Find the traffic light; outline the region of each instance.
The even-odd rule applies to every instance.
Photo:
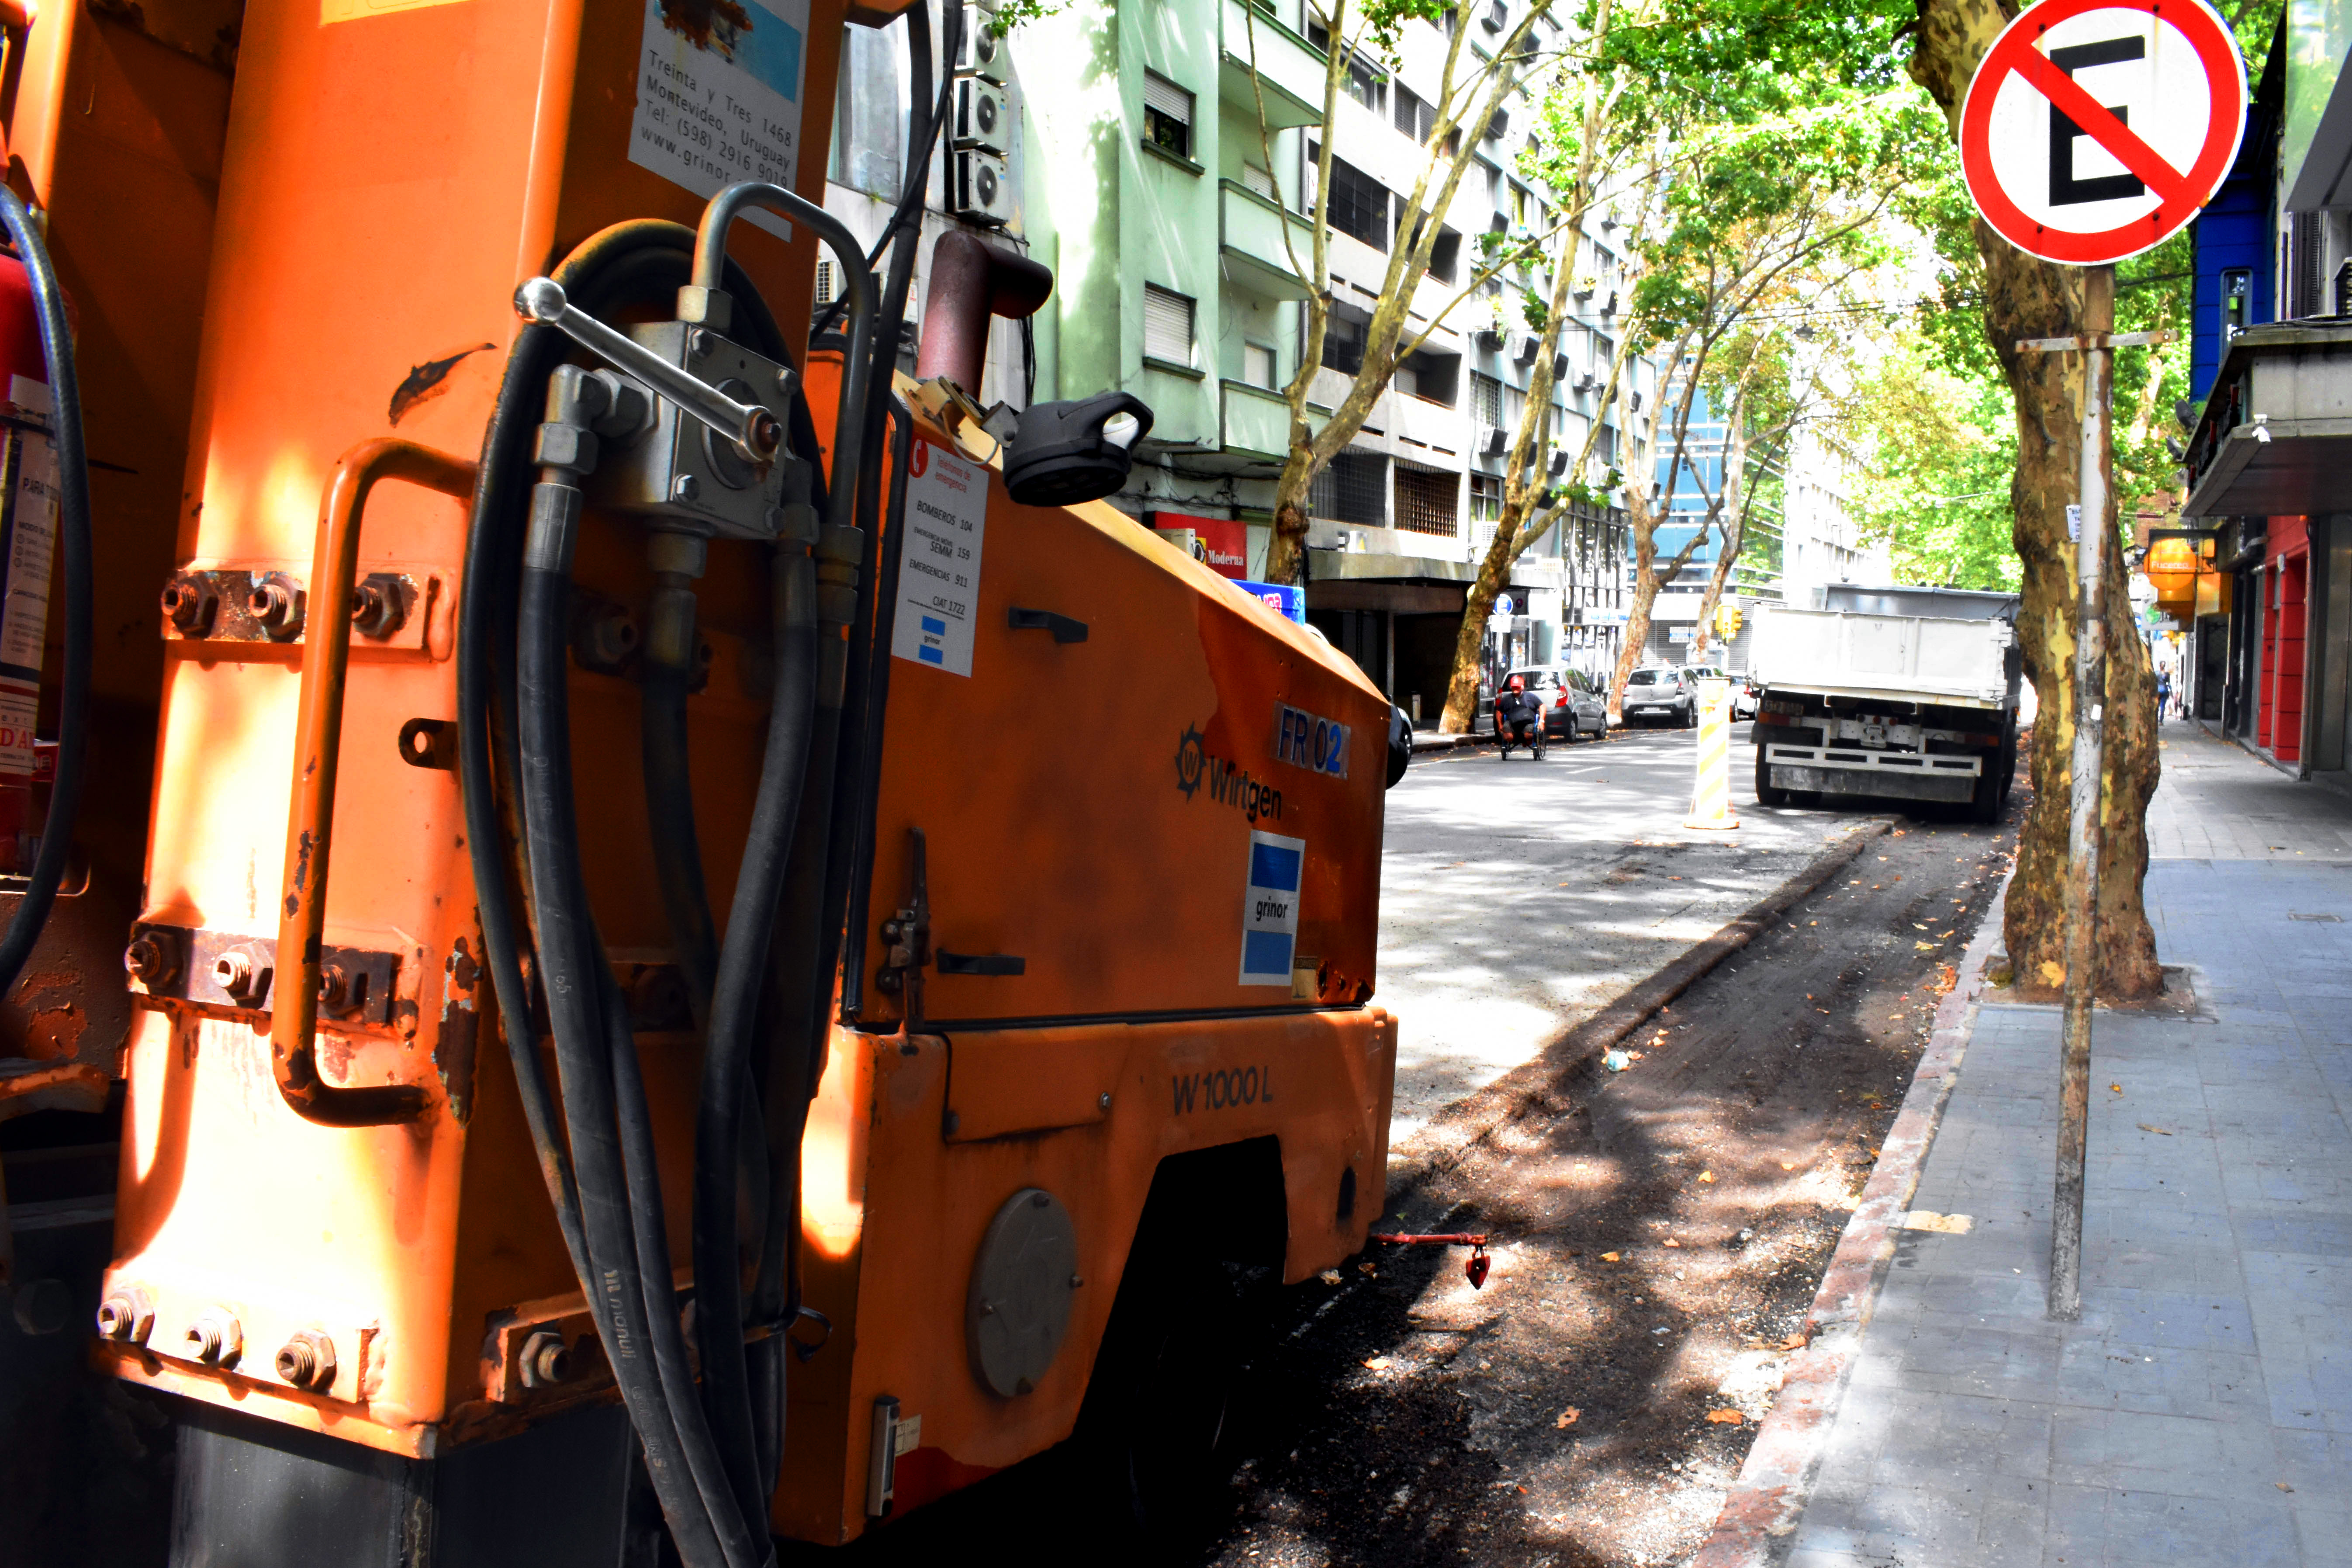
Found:
[[[1729,603],[1718,604],[1716,618],[1717,633],[1726,639],[1735,637],[1739,632],[1743,618],[1743,613],[1739,605]]]

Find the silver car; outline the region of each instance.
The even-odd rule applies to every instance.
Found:
[[[1670,722],[1684,728],[1696,724],[1696,679],[1688,670],[1678,667],[1650,667],[1632,671],[1623,694],[1622,714],[1628,726],[1637,722]]]
[[[1605,687],[1581,670],[1570,666],[1552,664],[1517,668],[1508,673],[1521,679],[1527,690],[1538,696],[1543,703],[1546,735],[1572,742],[1580,735],[1604,735],[1607,728]]]

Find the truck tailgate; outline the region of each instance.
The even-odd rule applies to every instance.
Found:
[[[2012,634],[2003,621],[1802,610],[1774,606],[1761,611],[1751,664],[1760,682],[1769,687],[1832,694],[1894,695],[1931,701],[1999,707],[2006,692],[2005,652]]]

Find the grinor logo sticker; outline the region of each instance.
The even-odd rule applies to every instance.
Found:
[[[1279,985],[1288,990],[1292,984],[1291,967],[1303,878],[1305,840],[1254,830],[1250,837],[1249,867],[1243,921],[1240,984],[1244,985]]]

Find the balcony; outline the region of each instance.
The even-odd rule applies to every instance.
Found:
[[[1279,466],[1289,449],[1286,436],[1289,410],[1282,395],[1237,381],[1222,381],[1223,446],[1230,455]],[[1319,431],[1328,415],[1309,405],[1309,428]]]
[[[2250,328],[2231,342],[2187,451],[2190,492],[2182,510],[2183,521],[2244,516],[2312,515],[2352,510],[2352,324],[2304,320]]]
[[[1248,0],[1224,0],[1221,6],[1220,96],[1255,121],[1261,88],[1268,130],[1276,131],[1321,123],[1328,58],[1260,5],[1245,5]],[[1251,66],[1254,58],[1256,68],[1255,85]]]
[[[1221,181],[1222,255],[1228,279],[1239,287],[1267,299],[1304,300],[1308,292],[1292,269],[1284,235],[1286,227],[1301,266],[1311,265],[1312,226],[1301,215],[1283,211],[1276,204],[1232,180]]]

